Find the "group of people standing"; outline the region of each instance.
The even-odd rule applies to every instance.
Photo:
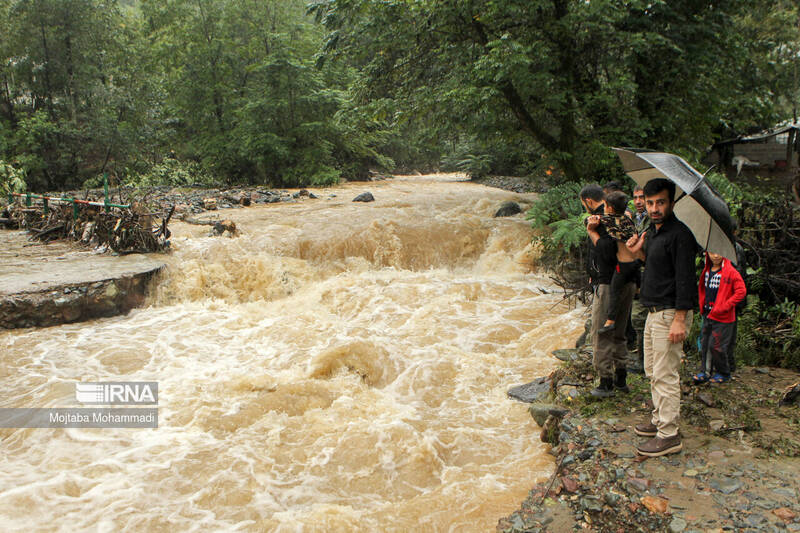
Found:
[[[677,186],[667,179],[656,178],[633,190],[635,212],[627,209],[628,197],[615,182],[604,187],[596,184],[584,186],[580,193],[581,203],[589,214],[586,225],[590,243],[586,269],[594,292],[590,335],[593,348],[593,364],[601,382],[590,393],[601,399],[629,391],[627,384],[628,366],[627,331],[631,326],[636,332],[639,359],[645,374],[650,380],[653,409],[651,417],[634,428],[636,434],[650,439],[637,447],[637,454],[655,457],[678,452],[682,449],[679,426],[681,390],[679,373],[684,343],[691,327],[694,309],[698,306],[703,316],[701,355],[701,370],[692,377],[697,385],[706,381],[721,383],[730,380],[732,355],[736,332],[736,308],[745,298],[746,292],[741,275],[728,260],[715,254],[708,254],[698,287],[695,260],[700,250],[690,229],[673,214]]]

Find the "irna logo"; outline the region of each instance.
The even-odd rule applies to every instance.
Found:
[[[75,394],[76,400],[82,404],[143,405],[153,405],[158,403],[158,382],[91,382],[89,383],[76,383]]]

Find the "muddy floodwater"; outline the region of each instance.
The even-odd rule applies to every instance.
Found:
[[[241,228],[239,237],[209,237],[208,227],[171,223],[173,253],[166,258],[167,268],[145,306],[125,316],[62,326],[0,332],[0,407],[73,407],[75,381],[155,381],[159,382],[158,429],[0,429],[0,530],[12,531],[487,531],[518,506],[533,483],[549,475],[554,466],[524,405],[507,398],[506,390],[554,369],[553,349],[570,347],[583,325],[582,311],[566,307],[545,274],[537,273],[531,230],[523,216],[491,218],[503,200],[530,202],[533,198],[462,181],[455,175],[411,177],[313,190],[320,198],[218,212]],[[352,197],[369,189],[377,201],[353,204]]]

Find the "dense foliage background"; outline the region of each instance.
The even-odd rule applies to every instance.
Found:
[[[281,185],[319,184],[364,176],[369,169],[462,169],[474,175],[493,173],[552,176],[555,181],[602,179],[619,171],[608,145],[651,147],[697,156],[714,139],[788,118],[797,99],[798,7],[790,0],[591,0],[317,0],[308,5],[305,0],[0,0],[0,161],[23,173],[31,189],[60,189],[94,183],[103,172],[129,183],[251,183]]]

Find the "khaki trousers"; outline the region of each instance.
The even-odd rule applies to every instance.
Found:
[[[628,353],[627,348],[626,330],[631,304],[635,290],[635,283],[627,283],[619,296],[620,307],[618,315],[615,319],[616,326],[614,330],[603,334],[598,334],[598,329],[604,325],[607,318],[609,304],[610,290],[610,284],[602,284],[597,286],[592,303],[592,318],[591,335],[593,350],[593,365],[600,378],[614,377],[615,369],[626,369]]]
[[[683,343],[671,343],[668,338],[671,325],[676,313],[676,309],[667,309],[657,312],[648,314],[644,332],[644,362],[645,372],[651,381],[651,394],[654,407],[651,421],[658,429],[657,437],[664,438],[672,437],[677,433],[680,414],[680,400],[681,396],[679,370],[683,351]],[[687,332],[692,320],[692,311],[688,311],[686,316]]]

